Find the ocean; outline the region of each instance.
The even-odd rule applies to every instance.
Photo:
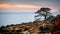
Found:
[[[0,26],[5,25],[18,24],[24,23],[27,22],[32,22],[36,19],[34,19],[35,13],[33,12],[0,12]],[[55,15],[55,16],[59,14],[60,14],[60,12],[54,12],[53,15]]]
[[[34,12],[0,12],[0,26],[4,25],[17,24],[21,24],[22,22],[26,23],[24,22],[33,22],[34,20]]]

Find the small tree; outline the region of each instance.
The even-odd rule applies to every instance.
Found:
[[[43,16],[44,18],[44,20],[48,18],[47,17],[51,15],[52,14],[48,11],[52,10],[49,8],[42,8],[35,13],[37,14],[39,14],[34,17]]]

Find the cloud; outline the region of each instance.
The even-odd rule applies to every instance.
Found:
[[[23,11],[23,12],[32,12],[32,11],[35,12],[40,9],[41,7],[43,7],[43,6],[28,5],[28,4],[0,4],[0,9],[1,9],[5,11],[2,11],[2,12],[20,12]],[[48,6],[49,8],[52,8],[51,10],[51,12],[57,12],[58,10],[57,8],[53,8],[54,7]],[[46,8],[47,6],[45,6]],[[7,9],[9,9],[7,10]],[[4,9],[5,9],[5,10]]]
[[[38,10],[38,9],[42,7],[43,6],[38,6],[25,4],[0,4],[0,7],[1,11],[0,12],[34,12]]]
[[[8,4],[0,4],[0,8],[40,8],[42,6],[36,6],[32,5],[20,4],[12,4],[14,5]]]

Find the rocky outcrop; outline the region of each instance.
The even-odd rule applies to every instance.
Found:
[[[59,34],[60,32],[60,15],[58,15],[52,22],[52,24],[56,27],[52,30],[53,34]]]

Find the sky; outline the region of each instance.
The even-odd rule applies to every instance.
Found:
[[[59,11],[60,9],[60,0],[0,0],[0,11],[1,9],[0,13],[1,11],[4,12],[35,12],[42,7],[46,7],[51,8],[51,11],[54,12]]]
[[[36,10],[37,12],[40,8],[44,7],[47,7],[51,9],[50,13],[51,12],[56,12],[52,15],[60,14],[59,9],[60,11],[60,0],[0,0],[0,26],[4,25],[17,24],[24,22],[27,22],[34,21],[34,17]]]

